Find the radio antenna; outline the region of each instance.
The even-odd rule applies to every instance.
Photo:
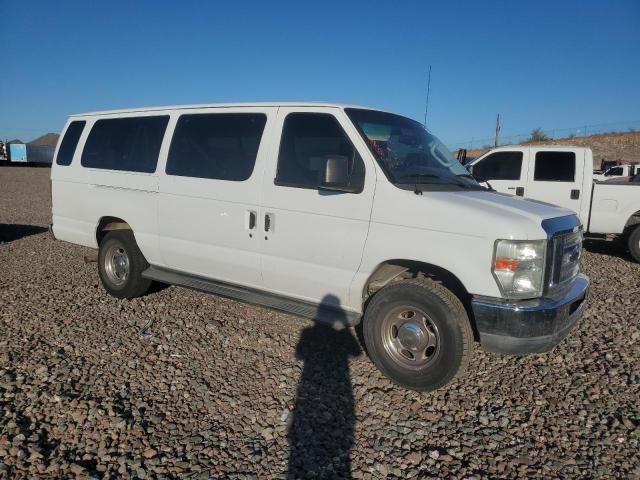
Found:
[[[431,64],[429,64],[428,72],[427,77],[427,86],[426,101],[424,119],[424,127],[426,128],[427,119],[429,102],[430,91],[431,75]]]

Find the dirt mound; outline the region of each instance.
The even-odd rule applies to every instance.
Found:
[[[57,143],[59,135],[55,133],[47,133],[27,143],[30,145],[38,145],[55,146]]]

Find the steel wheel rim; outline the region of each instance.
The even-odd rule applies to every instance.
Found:
[[[118,245],[111,245],[105,253],[105,271],[110,282],[118,286],[123,285],[127,280],[129,275],[130,267],[129,259],[127,254],[123,247]]]
[[[441,347],[440,334],[437,326],[430,316],[420,309],[412,306],[403,306],[392,309],[385,317],[382,326],[382,343],[388,355],[400,366],[411,369],[421,369],[433,363],[440,353]]]

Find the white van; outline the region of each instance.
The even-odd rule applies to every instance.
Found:
[[[564,339],[584,311],[589,281],[580,271],[582,231],[578,217],[569,210],[489,192],[475,181],[438,140],[416,121],[383,111],[332,104],[262,104],[210,105],[101,112],[71,116],[64,130],[52,170],[53,223],[50,231],[57,239],[99,249],[98,270],[106,291],[121,299],[143,295],[153,281],[189,287],[261,305],[339,326],[361,324],[368,354],[382,372],[407,389],[430,390],[445,385],[470,362],[474,337],[488,351],[512,353],[545,352]]]

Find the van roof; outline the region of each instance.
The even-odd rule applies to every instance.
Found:
[[[70,115],[72,117],[79,117],[99,115],[106,115],[117,114],[175,110],[230,107],[313,107],[348,108],[355,108],[371,110],[381,110],[363,106],[347,104],[320,102],[253,102],[249,103],[221,103],[201,104],[162,106],[110,110],[81,113]]]

